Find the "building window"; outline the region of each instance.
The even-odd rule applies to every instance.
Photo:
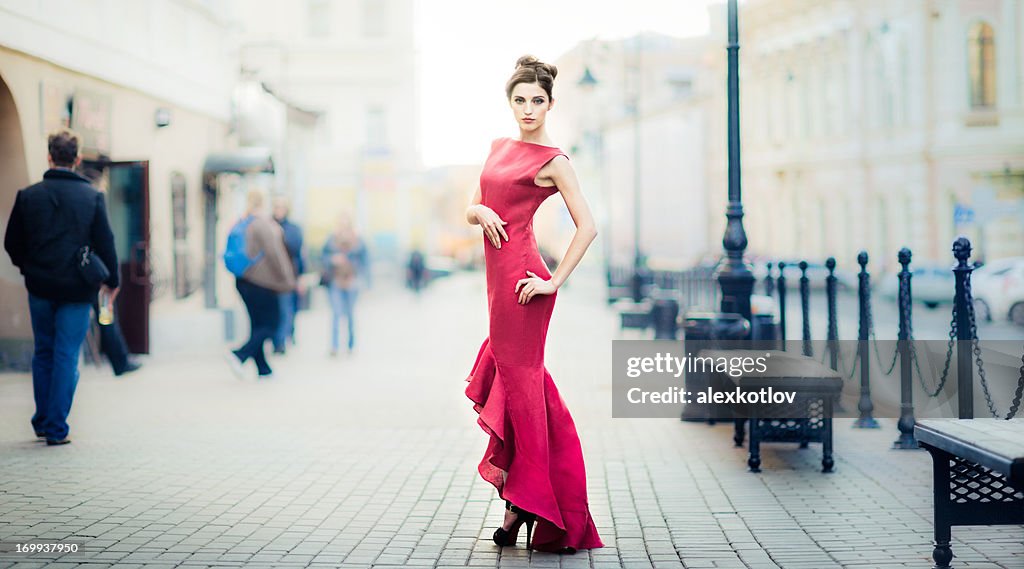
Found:
[[[912,96],[910,89],[910,54],[906,39],[902,37],[899,43],[898,56],[898,60],[896,64],[899,81],[896,106],[897,121],[902,125],[906,125],[910,123],[911,114],[910,103]]]
[[[307,0],[307,29],[309,37],[325,37],[329,35],[330,31],[330,0]]]
[[[770,94],[768,98],[769,104],[768,114],[769,118],[768,122],[770,139],[775,144],[780,144],[786,139],[783,131],[785,104],[784,78],[777,76],[773,76],[770,80],[769,86]]]
[[[666,77],[666,82],[669,86],[671,90],[671,95],[674,100],[683,100],[692,96],[694,88],[692,75],[685,70],[671,70]]]
[[[174,293],[176,298],[185,298],[194,291],[190,270],[191,266],[187,238],[189,233],[186,178],[179,172],[173,172],[171,178],[172,224],[174,271]]]
[[[983,22],[978,22],[969,31],[967,55],[970,90],[970,103],[972,109],[993,109],[996,105],[996,67],[994,33],[992,26]]]
[[[372,151],[385,150],[388,146],[387,135],[386,114],[384,109],[379,107],[372,107],[367,110],[366,121],[366,138],[367,150]]]
[[[839,113],[838,100],[839,86],[831,65],[825,65],[822,69],[821,83],[822,91],[822,98],[821,133],[827,136],[836,134],[838,130],[837,125]]]
[[[894,81],[892,65],[892,57],[890,49],[892,38],[887,35],[888,29],[886,26],[883,33],[868,36],[867,45],[870,69],[871,93],[870,125],[875,129],[890,128],[895,125]]]
[[[387,2],[380,0],[363,0],[362,12],[363,20],[363,36],[369,38],[374,37],[381,37],[387,35]]]

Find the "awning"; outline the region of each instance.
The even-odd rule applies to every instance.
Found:
[[[203,168],[203,177],[225,173],[236,173],[240,174],[253,173],[275,173],[272,156],[269,149],[260,147],[244,147],[225,152],[211,154],[207,156]]]

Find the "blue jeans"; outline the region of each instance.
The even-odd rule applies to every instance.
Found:
[[[339,321],[342,316],[346,317],[348,328],[348,349],[351,350],[354,345],[354,323],[353,319],[354,307],[358,293],[357,289],[353,288],[348,289],[338,287],[331,283],[328,290],[332,313],[332,341],[331,346],[333,351],[339,350],[340,338]]]
[[[291,340],[294,345],[294,322],[296,313],[298,306],[298,292],[290,291],[292,292],[279,293],[278,297],[280,313],[280,322],[273,340],[274,348],[279,351],[285,349],[287,340]]]
[[[69,430],[66,420],[70,411],[79,376],[78,367],[80,350],[90,323],[91,303],[70,303],[43,299],[29,293],[29,306],[34,339],[34,354],[32,362],[33,385],[36,410],[31,422],[37,434],[44,434],[48,440],[59,440],[67,437]]]

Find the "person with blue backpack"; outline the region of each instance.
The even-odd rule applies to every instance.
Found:
[[[230,230],[224,255],[225,266],[236,278],[236,287],[246,307],[251,326],[250,336],[246,343],[225,356],[237,376],[244,378],[244,365],[250,358],[254,360],[260,378],[268,378],[273,374],[264,351],[265,342],[273,338],[280,322],[279,294],[294,290],[296,286],[296,277],[292,263],[285,246],[281,227],[264,211],[262,194],[256,190],[247,194],[247,212]]]

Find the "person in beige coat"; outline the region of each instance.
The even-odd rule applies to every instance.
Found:
[[[251,192],[247,199],[247,212],[240,223],[248,221],[246,232],[246,252],[249,257],[256,260],[236,281],[236,287],[246,307],[251,323],[250,337],[244,345],[227,355],[228,360],[234,372],[241,377],[244,373],[243,364],[251,358],[256,363],[259,378],[267,378],[273,375],[264,352],[265,341],[272,339],[279,325],[280,317],[278,294],[294,290],[296,286],[296,275],[284,244],[281,227],[264,211],[263,196],[258,192]]]

